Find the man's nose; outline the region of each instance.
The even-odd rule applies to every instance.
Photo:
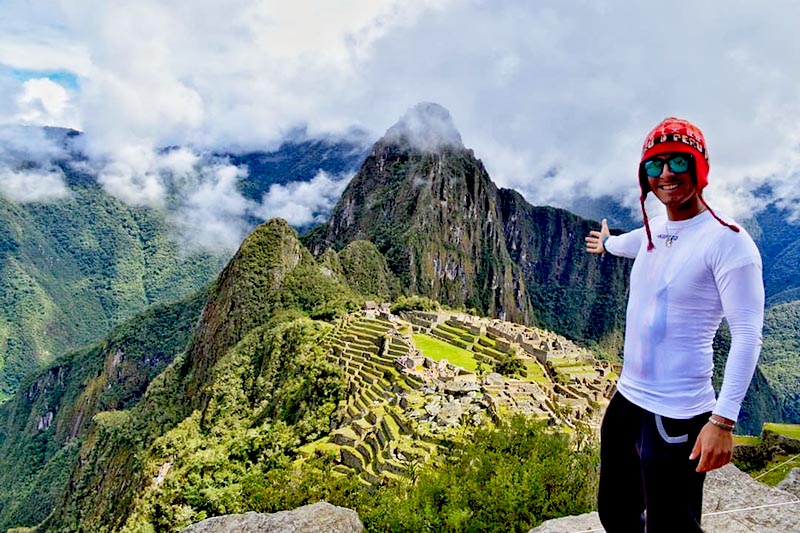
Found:
[[[662,167],[661,172],[658,177],[668,178],[674,176],[674,174],[671,169],[668,163],[665,162]]]

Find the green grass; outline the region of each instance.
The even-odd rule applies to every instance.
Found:
[[[734,440],[735,444],[748,445],[757,446],[760,442],[760,438],[757,436],[745,436],[735,435]]]
[[[524,361],[524,365],[527,373],[527,377],[521,378],[527,381],[540,383],[544,383],[549,381],[549,377],[544,373],[541,367],[537,362],[533,361]]]
[[[793,468],[800,467],[800,457],[779,454],[774,456],[766,466],[761,470],[749,473],[755,479],[770,486],[775,486],[783,480]]]
[[[796,439],[800,439],[800,425],[796,424],[765,423],[763,429],[771,431],[777,434]]]
[[[426,356],[436,361],[446,359],[453,364],[474,372],[477,368],[477,364],[472,353],[425,334],[413,334],[412,337],[418,349]]]

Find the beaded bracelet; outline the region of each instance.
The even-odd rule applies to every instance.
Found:
[[[709,421],[709,422],[718,427],[724,430],[733,432],[736,426],[733,424],[727,424],[711,417],[710,416]]]

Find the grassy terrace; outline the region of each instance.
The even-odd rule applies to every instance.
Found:
[[[426,356],[435,361],[446,359],[453,364],[471,371],[475,371],[478,368],[472,352],[459,348],[448,343],[425,334],[413,334],[413,340],[419,350]]]
[[[796,439],[800,439],[800,425],[794,424],[764,423],[764,429],[772,432],[777,434]]]
[[[757,446],[760,442],[760,438],[757,436],[750,436],[734,435],[734,443],[737,444]]]
[[[794,456],[789,456],[782,454],[775,454],[763,469],[756,472],[749,472],[749,474],[759,481],[771,486],[775,486],[783,480],[793,468],[800,467],[800,457]]]
[[[524,364],[527,375],[524,379],[535,382],[546,382],[550,380],[545,374],[542,368],[537,362],[533,361],[525,361]]]

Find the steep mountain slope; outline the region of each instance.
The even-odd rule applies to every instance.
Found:
[[[800,222],[789,223],[790,213],[786,210],[780,208],[773,203],[755,216],[751,232],[761,252],[764,263],[764,279],[768,305],[800,299]]]
[[[156,302],[176,300],[206,284],[221,267],[223,258],[204,254],[184,255],[170,238],[170,229],[163,215],[148,209],[131,207],[108,195],[86,177],[73,174],[73,183],[83,181],[83,185],[73,185],[71,197],[55,203],[16,205],[0,197],[0,231],[3,235],[0,268],[0,397],[13,393],[24,375],[51,361],[56,355],[90,342],[100,337],[112,327]]]
[[[35,524],[43,520],[58,501],[65,488],[69,473],[78,457],[78,452],[95,415],[102,411],[130,408],[138,402],[149,384],[186,346],[207,297],[207,291],[200,291],[187,300],[164,306],[157,306],[117,327],[103,342],[66,355],[47,369],[27,379],[13,399],[0,407],[0,530],[16,524]]]
[[[591,223],[561,210],[531,207],[521,196],[511,191],[499,191],[471,150],[465,149],[447,111],[434,104],[420,104],[411,110],[376,143],[356,177],[350,182],[326,225],[309,233],[303,240],[316,255],[331,246],[338,250],[355,240],[370,239],[386,257],[389,266],[408,292],[523,323],[545,325],[573,338],[600,340],[613,349],[618,348],[624,308],[625,288],[619,281],[625,279],[629,262],[610,257],[599,259],[585,255],[583,239]]]
[[[63,499],[45,524],[45,530],[80,529],[104,532],[119,529],[134,506],[150,520],[160,520],[153,506],[152,478],[173,453],[187,454],[196,433],[226,433],[235,444],[271,442],[277,456],[330,427],[331,404],[340,392],[334,366],[319,359],[321,355],[318,337],[330,327],[326,324],[301,318],[301,312],[311,314],[316,309],[339,305],[342,310],[352,307],[352,292],[324,268],[317,265],[286,222],[274,219],[257,228],[246,240],[212,287],[194,336],[184,354],[152,383],[142,400],[129,410],[97,414],[83,441]]]
[[[773,417],[769,421],[781,421],[789,423],[800,423],[800,299],[794,301],[778,304],[767,309],[765,316],[764,342],[760,364],[761,369],[764,375],[781,399],[781,418]]]

